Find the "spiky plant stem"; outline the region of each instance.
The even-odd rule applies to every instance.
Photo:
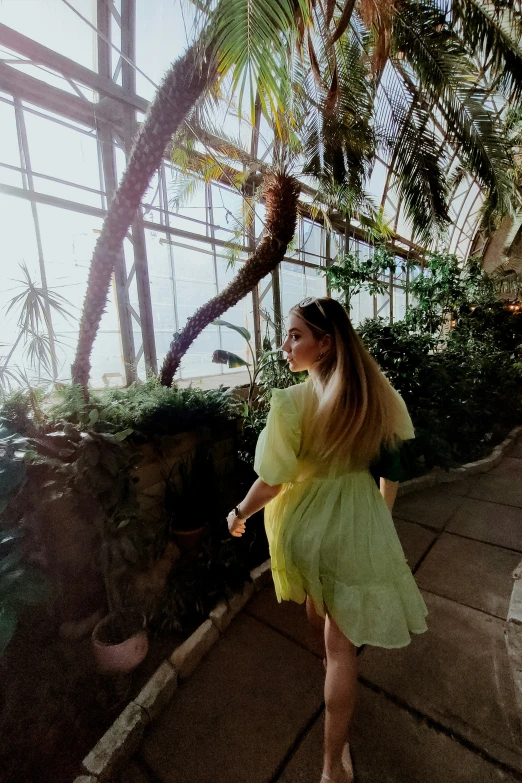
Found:
[[[125,237],[154,173],[161,164],[168,142],[202,94],[212,83],[216,77],[216,63],[209,48],[202,57],[201,52],[201,42],[197,42],[180,58],[175,62],[160,86],[134,144],[125,173],[111,203],[95,248],[91,263],[79,332],[79,338],[75,359],[71,369],[73,382],[87,388],[91,366],[90,357],[102,315],[106,306],[111,276]]]
[[[170,386],[182,358],[192,343],[205,327],[248,294],[263,277],[273,270],[283,259],[288,246],[296,231],[298,198],[300,190],[299,183],[285,172],[274,174],[268,174],[265,180],[266,234],[253,254],[244,264],[236,276],[222,292],[196,311],[184,328],[174,337],[161,369],[161,383],[166,386]]]

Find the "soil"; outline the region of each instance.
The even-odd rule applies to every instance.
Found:
[[[130,638],[144,628],[144,618],[140,613],[134,612],[114,612],[103,619],[96,628],[96,639],[103,644],[110,645],[118,645]]]

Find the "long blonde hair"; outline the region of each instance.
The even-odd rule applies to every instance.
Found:
[[[332,337],[332,344],[314,366],[316,373],[312,374],[311,381],[316,387],[318,403],[310,427],[306,428],[306,441],[318,457],[325,459],[333,457],[348,458],[354,466],[364,467],[377,455],[382,444],[389,447],[396,442],[395,430],[397,414],[397,400],[391,386],[355,331],[343,306],[332,298],[322,296],[304,305],[296,305],[290,311],[302,319],[318,340],[328,334]]]

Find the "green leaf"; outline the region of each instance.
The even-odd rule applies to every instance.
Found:
[[[118,432],[114,434],[114,438],[119,441],[123,441],[124,440],[134,432],[134,429],[130,428],[125,429],[125,430]]]
[[[246,328],[235,325],[222,319],[216,319],[210,323],[214,324],[212,325],[225,326],[234,330],[243,336],[245,340],[250,341],[251,337],[250,332]]]
[[[0,608],[0,656],[3,654],[9,643],[15,631],[17,623],[17,615],[13,607],[5,605]]]
[[[214,352],[213,358],[213,362],[223,364],[227,363],[229,368],[234,368],[242,366],[249,366],[249,363],[237,355],[227,351],[221,350]]]
[[[90,411],[88,422],[90,427],[92,426],[99,421],[99,413],[98,409],[95,408]]]

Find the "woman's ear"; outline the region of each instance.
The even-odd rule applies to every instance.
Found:
[[[322,337],[321,342],[321,349],[323,353],[325,353],[329,352],[332,347],[333,343],[331,334],[327,334]]]

